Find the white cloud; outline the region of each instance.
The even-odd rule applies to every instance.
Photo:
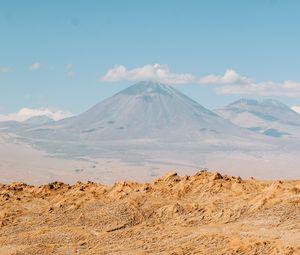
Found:
[[[294,106],[292,107],[291,108],[291,109],[300,114],[300,106]]]
[[[73,64],[70,63],[66,65],[66,69],[69,70],[73,68],[74,67]]]
[[[148,80],[160,82],[168,84],[186,84],[195,81],[195,77],[193,75],[186,73],[182,74],[172,73],[169,67],[164,65],[157,64],[149,65],[151,64],[129,70],[128,70],[122,65],[118,65],[113,68],[108,70],[106,74],[100,80],[108,82],[127,81],[133,81]]]
[[[47,108],[34,109],[30,108],[23,108],[18,111],[19,112],[2,115],[0,113],[0,121],[17,121],[22,122],[32,117],[39,116],[46,116],[54,120],[59,120],[67,117],[71,117],[73,115],[69,112],[68,112],[60,110],[54,110]]]
[[[14,72],[14,69],[13,68],[5,67],[0,67],[0,73],[9,73]]]
[[[73,71],[74,65],[70,63],[68,64],[67,64],[65,68],[66,68],[66,75],[70,77],[73,77],[75,74],[74,69]]]
[[[232,69],[228,69],[223,76],[213,75],[209,75],[204,77],[199,80],[200,83],[207,84],[246,84],[251,83],[251,79],[250,78],[239,75],[236,71]]]
[[[292,81],[285,81],[281,83],[276,83],[271,81],[267,81],[265,82],[255,83],[251,83],[240,86],[238,85],[230,85],[217,88],[217,92],[220,94],[235,94],[248,95],[269,96],[288,97],[295,98],[300,97],[300,83],[299,83]]]
[[[300,97],[300,82],[288,80],[278,83],[271,81],[256,82],[252,79],[248,77],[243,76],[239,74],[233,69],[228,69],[223,76],[213,75],[209,75],[202,78],[199,81],[200,84],[208,84],[217,85],[216,90],[217,94],[232,94],[243,95],[266,96],[273,96],[296,97]]]
[[[76,74],[75,73],[74,71],[67,71],[66,75],[67,73],[67,76],[72,77]]]
[[[30,71],[34,71],[38,70],[41,66],[41,63],[40,62],[36,62],[34,63],[30,65],[29,64],[29,69]]]
[[[273,97],[292,97],[296,98],[300,97],[300,82],[289,80],[281,82],[265,81],[257,82],[252,78],[241,75],[234,69],[227,69],[223,75],[210,74],[199,79],[188,73],[173,73],[168,66],[157,64],[152,65],[148,65],[128,70],[124,65],[118,65],[113,68],[109,69],[101,79],[101,81],[111,82],[124,81],[131,81],[150,80],[170,84],[186,84],[196,82],[203,85],[208,84],[214,86],[216,93],[225,95],[228,94],[260,96]]]

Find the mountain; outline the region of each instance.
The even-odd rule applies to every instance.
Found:
[[[26,124],[16,121],[0,121],[0,132],[3,131],[14,132],[18,130],[24,130],[22,129],[26,128]]]
[[[75,137],[93,141],[129,140],[134,139],[156,139],[160,141],[193,141],[197,140],[201,141],[205,137],[213,138],[220,136],[245,136],[246,130],[238,127],[197,103],[180,92],[173,87],[158,83],[148,82],[140,82],[132,86],[99,103],[87,111],[77,116],[69,118],[34,129],[30,129],[28,134],[41,138],[55,138],[64,140],[72,139]]]
[[[0,121],[0,132],[6,131],[14,133],[22,132],[24,130],[28,130],[26,129],[31,128],[44,125],[47,124],[53,123],[55,121],[54,120],[46,116],[34,116],[22,122],[16,121]]]
[[[299,129],[300,125],[300,115],[291,109],[286,105],[277,100],[273,99],[258,100],[250,99],[241,99],[234,102],[221,109],[214,111],[224,118],[228,119],[233,123],[239,126],[250,129],[250,130],[274,137],[299,137],[300,135]]]
[[[33,125],[36,126],[41,125],[48,124],[54,121],[54,120],[45,115],[40,115],[42,116],[35,116],[30,118],[23,122],[24,123],[29,125]]]

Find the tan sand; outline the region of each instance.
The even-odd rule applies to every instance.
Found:
[[[300,181],[260,181],[252,179],[244,180],[238,177],[230,177],[204,171],[200,171],[194,175],[181,177],[174,173],[148,183],[120,182],[111,187],[89,182],[70,185],[57,182],[41,186],[31,186],[21,183],[0,186],[0,254],[133,254],[283,254],[300,254]]]

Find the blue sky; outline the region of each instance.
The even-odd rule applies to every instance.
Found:
[[[16,112],[25,107],[34,109],[45,108],[68,111],[78,114],[96,103],[133,83],[140,78],[149,77],[148,72],[163,71],[166,77],[154,75],[153,79],[176,82],[184,74],[191,78],[174,86],[208,108],[217,108],[241,97],[276,97],[290,106],[300,105],[300,14],[300,1],[294,0],[217,0],[198,1],[154,0],[149,1],[127,0],[94,1],[90,0],[33,1],[1,0],[0,8],[0,115]],[[109,70],[118,71],[120,66],[124,67],[123,73],[113,72],[116,76],[103,79]]]

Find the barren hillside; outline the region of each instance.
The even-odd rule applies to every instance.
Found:
[[[231,177],[205,171],[201,171],[192,176],[181,177],[174,173],[148,183],[122,182],[110,187],[90,182],[71,185],[57,182],[37,187],[19,183],[13,183],[9,185],[0,185],[0,254],[149,254],[296,254],[300,254],[300,181],[258,181],[253,179],[243,180],[238,177]]]

